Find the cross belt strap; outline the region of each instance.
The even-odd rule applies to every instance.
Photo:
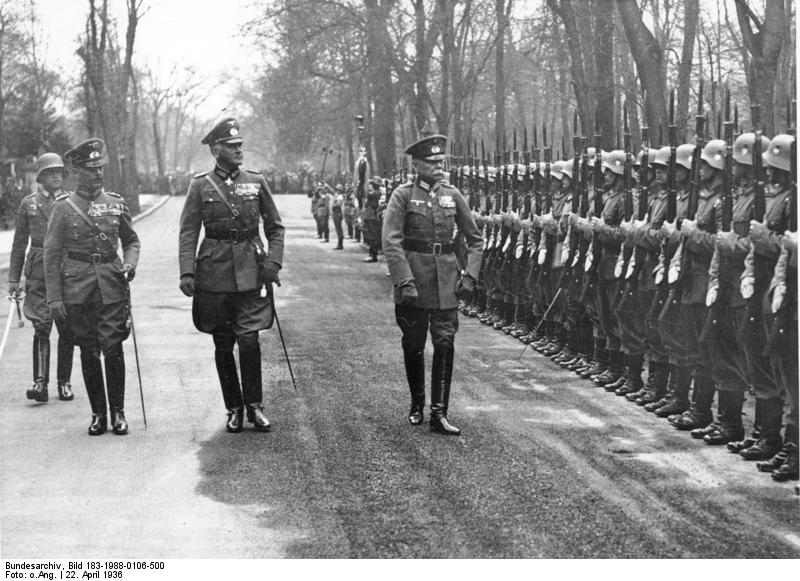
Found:
[[[88,217],[86,213],[82,210],[68,197],[66,201],[77,213],[90,228],[98,238],[99,238],[108,245],[113,254],[116,256],[116,248],[112,244],[107,235],[101,231],[99,229],[92,220]]]
[[[222,192],[216,182],[212,179],[210,175],[206,174],[205,178],[213,188],[220,199],[227,207],[230,210],[233,217],[243,228],[243,230],[248,230],[248,226],[240,219],[240,212],[235,208],[231,204],[224,194]],[[252,241],[259,249],[262,248],[262,244],[261,239],[258,235],[258,231],[256,228],[251,235],[245,238]],[[207,232],[206,237],[214,238],[214,236],[209,236]],[[229,239],[226,235],[223,239]]]

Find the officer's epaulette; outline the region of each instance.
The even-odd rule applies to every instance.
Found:
[[[196,179],[203,178],[211,172],[208,171],[204,171],[206,172],[201,172],[194,175],[195,180]]]
[[[122,196],[116,193],[108,191],[103,192],[110,196],[122,199]]]
[[[34,198],[37,194],[39,192],[32,192],[32,193],[27,195],[22,198],[22,200],[24,200],[28,198]]]
[[[68,198],[72,193],[73,192],[63,192],[63,193],[59,195],[55,198],[57,202]]]
[[[249,169],[245,169],[243,170],[249,173],[261,176],[262,175],[260,171],[256,170]]]

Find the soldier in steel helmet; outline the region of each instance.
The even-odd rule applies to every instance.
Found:
[[[33,387],[26,392],[27,398],[42,403],[47,402],[50,364],[50,334],[53,324],[53,319],[47,304],[43,255],[43,248],[48,219],[57,199],[64,196],[62,185],[67,172],[60,156],[55,153],[45,153],[38,158],[36,180],[39,185],[38,190],[23,199],[18,213],[10,260],[8,280],[9,295],[14,296],[21,292],[20,282],[23,271],[25,276],[25,292],[24,313],[34,326],[33,353]],[[68,326],[57,320],[56,325],[59,333],[57,356],[57,384],[59,400],[66,401],[75,399],[70,382],[71,378],[74,346]],[[30,241],[30,249],[26,255],[26,250]]]
[[[90,138],[63,155],[78,175],[77,191],[56,201],[49,220],[44,245],[44,264],[48,305],[57,321],[67,321],[76,344],[80,346],[82,372],[93,415],[89,430],[91,436],[101,435],[107,430],[108,418],[106,407],[108,402],[113,432],[122,436],[129,431],[124,412],[125,380],[125,364],[122,343],[128,337],[129,293],[128,283],[134,279],[141,244],[132,226],[128,205],[120,195],[104,190],[103,173],[105,162],[105,143],[97,138]],[[100,360],[101,350],[105,361],[105,383]],[[117,254],[120,242],[123,250],[122,260]]]
[[[273,313],[271,285],[277,282],[283,259],[284,229],[267,182],[259,171],[239,169],[243,162],[242,145],[239,123],[232,117],[219,122],[202,141],[217,161],[212,171],[196,175],[190,185],[180,222],[179,259],[181,292],[193,299],[193,321],[198,330],[212,335],[215,347],[215,362],[227,415],[226,431],[233,433],[242,432],[245,408],[247,418],[257,431],[270,431],[270,425],[262,406],[262,379],[259,331],[272,327]],[[233,352],[236,343],[239,347],[240,380]],[[262,221],[268,247],[264,245],[259,233],[259,226]],[[201,225],[205,231],[205,238],[198,244]]]
[[[385,213],[382,237],[384,251],[394,288],[396,322],[401,329],[405,368],[411,396],[411,404],[408,419],[413,426],[422,423],[425,404],[425,373],[424,350],[429,328],[434,348],[431,379],[430,430],[445,435],[459,435],[461,431],[447,420],[454,353],[454,337],[458,327],[458,300],[471,294],[478,276],[482,250],[482,239],[468,206],[461,193],[444,179],[443,162],[445,155],[446,137],[432,134],[411,145],[406,149],[416,170],[416,179],[393,190]],[[460,274],[453,241],[456,227],[466,240],[467,260],[466,269]]]

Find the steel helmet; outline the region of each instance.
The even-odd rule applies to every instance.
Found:
[[[747,132],[740,135],[735,141],[733,145],[733,157],[736,162],[743,165],[753,165],[753,153],[755,141],[755,134],[751,132]],[[762,135],[761,138],[761,149],[762,153],[768,151],[769,147],[769,139]]]
[[[769,144],[766,154],[766,159],[769,166],[786,171],[791,171],[791,146],[795,139],[794,136],[786,134],[780,134],[775,136]]]
[[[626,156],[625,152],[621,150],[612,150],[603,161],[602,169],[608,169],[612,172],[618,175],[624,175]]]
[[[650,167],[658,152],[658,150],[653,148],[647,148],[648,158],[648,167]],[[634,167],[640,167],[645,149],[641,149],[637,155],[636,159],[633,164]]]
[[[574,165],[574,157],[564,162],[563,166],[560,170],[562,174],[567,176],[568,178],[573,179]]]
[[[41,173],[45,170],[54,168],[62,170],[62,173],[66,173],[66,169],[60,156],[55,153],[44,153],[36,160],[37,169],[36,180],[38,181]]]
[[[724,140],[719,139],[715,139],[708,142],[705,146],[701,154],[701,159],[707,163],[713,168],[720,170],[724,170],[725,156],[725,151],[726,145]]]
[[[551,163],[550,170],[550,175],[556,179],[561,180],[563,176],[563,170],[565,162],[561,160],[556,160]]]
[[[671,150],[670,146],[664,146],[657,150],[655,156],[650,159],[651,165],[659,166],[668,167],[670,158]]]
[[[692,164],[695,148],[696,148],[694,144],[681,144],[676,149],[676,163],[690,171],[692,170]]]
[[[593,167],[595,162],[597,158],[596,147],[588,147],[586,153],[586,158],[588,167]],[[604,158],[603,156],[607,153],[601,149],[601,162]]]

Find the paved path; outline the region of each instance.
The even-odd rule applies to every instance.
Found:
[[[306,197],[292,196],[276,200],[288,229],[286,262],[277,304],[298,381],[298,392],[293,391],[275,330],[262,333],[266,409],[275,429],[270,434],[223,432],[224,411],[215,374],[211,338],[193,330],[190,303],[177,289],[177,222],[183,198],[176,198],[136,225],[144,246],[132,296],[150,428],[142,426],[131,340],[127,341],[129,436],[86,436],[90,416],[76,355],[76,401],[36,405],[23,399],[29,382],[30,326],[12,330],[13,339],[0,365],[0,553],[7,558],[127,557],[132,558],[404,557],[565,558],[594,557],[800,557],[800,513],[793,483],[777,484],[734,455],[696,441],[642,410],[575,377],[530,350],[519,360],[520,343],[463,317],[458,337],[451,420],[464,431],[461,438],[445,438],[406,424],[407,394],[385,263],[362,264],[363,249],[350,240],[339,253],[316,239]]]

